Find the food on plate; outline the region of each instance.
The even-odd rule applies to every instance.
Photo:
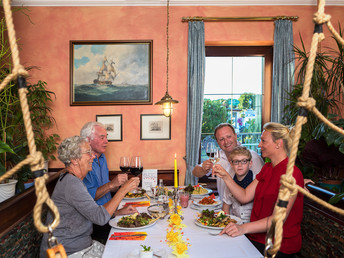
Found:
[[[198,204],[205,205],[209,205],[218,203],[212,198],[214,197],[210,196],[207,196],[209,197],[205,197],[197,203],[200,203]]]
[[[147,213],[143,213],[139,214],[140,213],[136,213],[128,216],[123,216],[117,223],[118,226],[128,228],[132,228],[144,226],[152,223],[157,219],[154,219],[149,215]]]
[[[198,195],[207,194],[208,192],[208,190],[200,186],[195,186],[193,191],[192,194],[194,195]]]
[[[147,192],[143,189],[139,189],[137,190],[132,192],[128,192],[125,196],[125,198],[138,198],[148,196],[146,193]]]
[[[186,192],[190,192],[188,193],[192,194],[194,190],[194,188],[190,183],[188,186],[184,188],[185,193]]]
[[[196,195],[207,194],[208,192],[209,191],[201,186],[197,185],[193,186],[190,184],[182,190],[184,190],[184,192],[187,192],[191,194]]]
[[[205,210],[203,210],[201,214],[198,214],[198,218],[197,221],[202,224],[206,226],[217,227],[224,227],[230,223],[230,222],[235,223],[237,223],[237,221],[233,219],[231,219],[230,215],[226,215],[223,211],[220,211],[216,213],[212,210],[211,211],[207,209]]]

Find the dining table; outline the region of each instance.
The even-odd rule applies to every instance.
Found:
[[[205,228],[195,223],[197,215],[203,209],[200,209],[192,203],[195,200],[190,200],[189,207],[181,209],[183,218],[182,222],[185,226],[182,230],[183,240],[189,243],[187,254],[190,258],[197,257],[227,258],[232,257],[264,257],[248,239],[245,235],[235,237],[231,237],[227,235],[215,235],[209,233],[218,233],[221,231]],[[116,232],[129,232],[133,230],[127,230],[115,227],[112,227],[104,249],[103,258],[110,258],[139,257],[139,250],[142,249],[141,245],[150,246],[154,251],[155,257],[168,258],[177,256],[172,253],[173,249],[167,245],[166,236],[168,228],[168,220],[169,214],[164,219],[160,219],[152,225],[144,228],[134,230],[136,232],[143,232],[147,233],[147,237],[143,240],[110,240],[111,235]],[[147,212],[147,207],[137,207],[138,212]],[[129,201],[124,199],[119,206],[122,207]],[[148,201],[148,199],[140,199],[140,201]],[[150,205],[155,203],[152,199]]]

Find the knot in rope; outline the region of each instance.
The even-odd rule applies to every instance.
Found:
[[[292,177],[288,178],[287,175],[282,175],[280,180],[281,184],[287,188],[291,191],[291,196],[292,196],[296,195],[298,191],[295,185],[296,185],[296,181],[294,177]]]
[[[316,102],[313,98],[309,97],[304,98],[304,96],[303,98],[302,96],[298,98],[298,100],[297,104],[299,107],[303,107],[309,110],[311,110],[315,107],[316,103]]]
[[[322,24],[327,22],[330,21],[331,17],[331,15],[328,15],[324,13],[320,13],[318,12],[314,14],[313,21],[318,24]]]
[[[41,169],[42,168],[43,168],[44,163],[44,159],[42,153],[39,151],[34,152],[36,153],[31,154],[30,153],[27,157],[32,161],[30,162],[31,166],[42,165]]]
[[[28,75],[28,71],[26,70],[25,69],[22,65],[17,65],[15,68],[14,66],[13,73],[15,76],[16,78],[19,74],[20,75],[24,77],[27,77]]]

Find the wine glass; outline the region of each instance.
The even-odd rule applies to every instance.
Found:
[[[210,160],[213,164],[214,165],[220,160],[220,156],[219,149],[215,147],[213,155],[213,159],[212,157]],[[216,177],[217,176],[213,175],[207,178],[211,179],[216,179]]]
[[[215,143],[213,142],[208,142],[206,148],[206,153],[209,158],[213,158],[214,157],[215,149]]]
[[[210,159],[214,166],[220,159],[220,156],[219,149],[215,147],[213,158],[214,159]]]
[[[154,201],[157,199],[157,195],[158,187],[156,186],[152,187],[154,186],[151,187],[152,197]]]
[[[127,173],[125,172],[129,172],[130,166],[130,162],[129,157],[125,156],[121,157],[120,158],[120,169],[121,171]]]
[[[131,174],[134,174],[132,175],[137,176],[141,174],[143,170],[142,162],[142,158],[139,156],[135,156],[131,158],[130,166],[130,170]]]

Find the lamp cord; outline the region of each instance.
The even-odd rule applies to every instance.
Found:
[[[167,17],[166,34],[166,47],[167,51],[166,60],[166,93],[168,93],[168,88],[169,72],[169,2],[171,1],[167,0]]]

